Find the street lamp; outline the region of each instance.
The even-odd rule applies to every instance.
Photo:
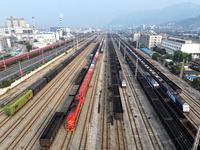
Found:
[[[23,74],[21,66],[20,61],[18,61],[19,63],[19,69],[20,67],[19,74],[22,75]]]

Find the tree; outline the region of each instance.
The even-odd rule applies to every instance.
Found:
[[[161,57],[160,54],[156,53],[155,52],[152,56],[152,60],[153,59],[157,61],[159,61]]]
[[[200,86],[200,77],[196,78],[191,82],[195,85],[198,86]]]
[[[182,62],[183,60],[183,55],[182,51],[178,50],[176,52],[175,50],[173,57],[173,61],[178,62]]]
[[[32,50],[32,45],[31,44],[27,42],[26,44],[25,44],[28,52],[30,52],[31,48]]]
[[[171,66],[171,72],[177,75],[180,74],[181,68],[182,66],[178,64],[176,66],[175,64],[172,68]]]
[[[164,57],[164,59],[171,59],[172,60],[173,59],[173,55],[169,54],[166,54]]]
[[[179,50],[174,52],[173,60],[176,62],[182,62],[184,58],[185,61],[191,61],[192,59],[192,54],[186,53]]]
[[[7,87],[11,85],[11,82],[7,80],[3,80],[2,83],[2,87]]]

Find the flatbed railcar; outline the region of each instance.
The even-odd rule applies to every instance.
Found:
[[[39,142],[40,140],[40,144],[42,147],[49,148],[52,144],[61,125],[63,121],[64,117],[63,113],[59,112],[56,112],[44,130],[44,131],[41,136]]]

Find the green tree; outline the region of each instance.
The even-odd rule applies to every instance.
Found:
[[[173,59],[173,55],[169,54],[166,54],[164,57],[164,59],[171,59],[172,60]]]
[[[177,75],[180,74],[181,68],[182,66],[178,64],[176,66],[175,64],[172,68],[171,66],[171,72]]]
[[[183,60],[183,55],[182,51],[178,50],[176,52],[175,50],[173,57],[173,61],[178,62],[182,62]]]
[[[159,61],[161,58],[161,57],[159,53],[155,53],[152,55],[152,59],[157,60],[155,61]]]
[[[200,86],[200,77],[196,78],[191,82],[195,85],[198,86]]]
[[[168,67],[169,65],[167,61],[165,64],[165,67]]]
[[[32,50],[32,45],[29,43],[27,43],[25,44],[28,52],[30,52],[31,48]]]
[[[173,60],[176,62],[182,62],[184,58],[185,61],[191,61],[192,59],[192,54],[186,53],[179,50],[174,52]]]
[[[11,85],[11,82],[7,80],[3,80],[2,83],[2,87],[7,87]]]

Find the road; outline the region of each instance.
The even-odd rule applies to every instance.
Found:
[[[68,48],[74,44],[73,42],[67,45],[68,46],[63,46],[58,48],[51,51],[49,51],[45,53],[44,52],[42,57],[42,55],[40,55],[29,60],[16,65],[1,72],[0,73],[0,83],[4,80],[9,80],[15,75],[19,75],[20,70],[20,66],[21,66],[21,70],[24,74],[25,73],[29,71],[33,68],[37,66],[42,63],[43,57],[45,61],[47,61],[53,58],[53,56],[54,58],[57,52],[58,54],[62,52],[66,48]]]

